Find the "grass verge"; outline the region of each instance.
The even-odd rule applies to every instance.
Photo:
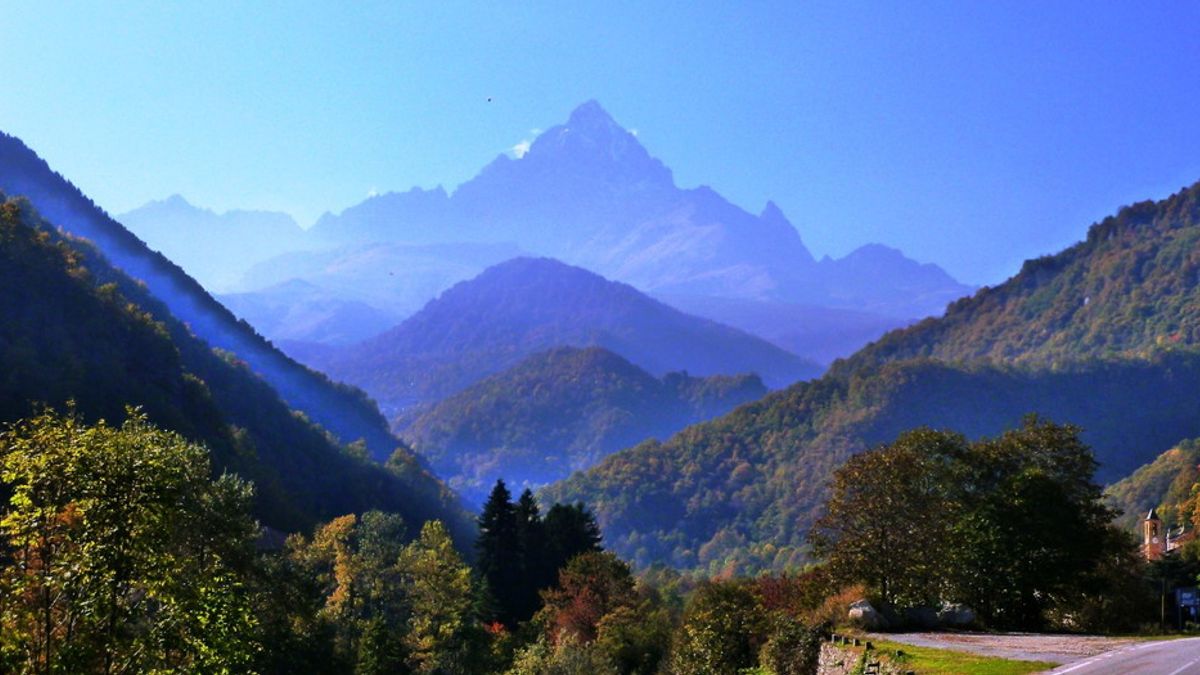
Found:
[[[884,653],[894,662],[921,675],[1023,675],[1040,672],[1054,668],[1059,664],[1050,662],[1014,660],[972,654],[963,652],[916,646],[885,641],[873,641],[876,651]],[[905,656],[897,658],[895,654],[897,650],[901,650]]]

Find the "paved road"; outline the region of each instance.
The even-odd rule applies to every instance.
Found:
[[[1053,675],[1171,675],[1200,675],[1200,638],[1189,638],[1168,641],[1140,643],[1064,665],[1049,672]]]

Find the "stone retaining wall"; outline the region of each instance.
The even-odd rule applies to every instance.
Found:
[[[818,675],[850,675],[856,671],[864,651],[863,647],[845,646],[826,641],[821,646],[818,671]],[[911,671],[901,666],[893,663],[885,656],[874,651],[868,660],[880,662],[879,675],[905,675]]]

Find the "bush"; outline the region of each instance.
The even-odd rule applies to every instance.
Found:
[[[867,589],[864,584],[855,584],[841,589],[836,593],[826,598],[819,608],[806,614],[802,618],[806,624],[815,626],[820,625],[826,625],[835,627],[846,626],[850,624],[848,617],[849,609],[851,604],[868,596]]]
[[[760,668],[772,675],[815,675],[818,670],[822,633],[819,629],[808,627],[793,618],[780,616],[775,621],[770,634],[760,653]]]

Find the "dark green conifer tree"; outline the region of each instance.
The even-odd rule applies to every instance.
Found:
[[[496,614],[493,618],[511,627],[517,623],[521,592],[522,556],[518,533],[516,513],[510,493],[503,480],[498,480],[482,510],[479,520],[479,536],[476,544],[478,555],[478,569],[486,581],[493,600]]]
[[[545,553],[545,538],[544,527],[537,502],[531,491],[527,487],[522,493],[515,506],[515,519],[518,545],[521,556],[521,572],[516,618],[520,621],[529,620],[541,605],[539,590],[553,586],[555,570],[550,568]]]
[[[600,545],[602,538],[599,527],[593,515],[587,510],[581,501],[571,505],[555,504],[549,509],[543,522],[546,541],[545,554],[547,563],[552,571],[552,578],[557,580],[557,572],[562,568],[574,557],[583,553],[603,550]]]

